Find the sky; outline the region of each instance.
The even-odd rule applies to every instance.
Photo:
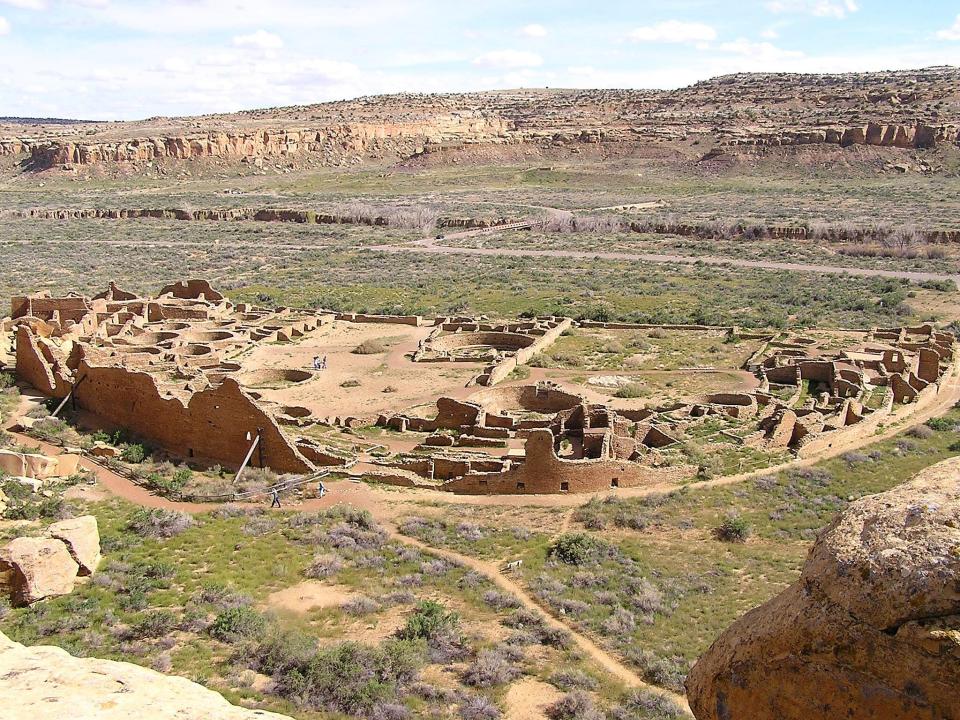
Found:
[[[960,63],[960,3],[930,0],[920,3],[880,0],[714,0],[647,1],[391,0],[0,0],[0,116],[53,117],[113,120],[196,114],[311,103],[394,92],[448,92],[519,87],[677,88],[722,74],[745,71],[836,72],[902,69]]]

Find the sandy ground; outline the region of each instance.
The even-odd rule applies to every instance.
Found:
[[[465,384],[483,368],[477,363],[413,363],[408,357],[433,328],[388,324],[359,324],[336,322],[309,334],[300,342],[288,344],[265,344],[258,347],[242,360],[243,369],[268,368],[311,369],[314,356],[327,357],[327,369],[316,373],[314,378],[305,382],[276,389],[258,390],[264,398],[288,405],[308,407],[318,417],[373,415],[398,411],[442,395],[463,397],[472,392]],[[366,340],[379,340],[388,346],[387,352],[369,355],[353,354],[353,350]],[[360,381],[357,387],[341,387],[342,383],[353,380]],[[395,388],[396,392],[383,392],[388,387]]]
[[[300,614],[304,614],[314,609],[340,606],[355,597],[355,593],[347,586],[330,585],[317,580],[307,580],[298,584],[273,593],[268,596],[266,603],[269,607],[288,611]]]
[[[505,720],[547,720],[548,716],[544,713],[547,707],[562,697],[563,693],[553,686],[530,677],[521,680],[511,685],[505,696],[506,712],[504,716]]]

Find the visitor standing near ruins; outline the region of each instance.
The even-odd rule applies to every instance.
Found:
[[[328,492],[322,480],[318,482],[318,497],[321,498]]]
[[[321,364],[320,357],[315,355],[312,362],[313,366],[313,370],[317,370],[321,369]]]
[[[271,508],[281,508],[278,489],[274,487],[270,491],[271,501]]]
[[[326,370],[327,368],[327,357],[328,356],[324,355],[321,361],[320,371],[321,370]]]

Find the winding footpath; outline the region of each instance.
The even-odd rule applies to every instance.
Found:
[[[573,508],[583,504],[594,495],[474,496],[457,496],[437,490],[408,489],[402,494],[354,480],[327,481],[328,494],[324,497],[301,500],[294,507],[301,511],[315,511],[343,504],[369,511],[378,522],[389,528],[390,538],[469,568],[482,575],[495,585],[515,596],[524,607],[541,615],[549,626],[565,630],[580,650],[617,679],[629,687],[645,688],[669,698],[689,713],[689,707],[684,696],[647,683],[635,672],[587,636],[573,629],[553,615],[530,595],[523,585],[503,573],[494,563],[443,548],[432,546],[398,532],[394,520],[403,508],[413,502],[442,502],[452,506],[458,504],[567,507],[560,532],[569,527]],[[792,467],[808,466],[827,458],[883,440],[902,432],[907,424],[920,423],[944,413],[960,400],[960,376],[955,370],[944,382],[940,393],[928,406],[917,412],[910,412],[910,406],[904,406],[892,416],[890,424],[881,432],[838,445],[817,456],[747,473],[722,477],[696,484],[697,489],[733,484]],[[95,476],[100,486],[111,494],[143,507],[169,509],[195,514],[211,512],[222,504],[180,502],[159,496],[85,457],[80,462],[81,467]],[[38,447],[44,454],[55,456],[62,453],[61,448],[9,429],[38,402],[35,398],[23,396],[16,412],[4,425],[20,444]],[[617,494],[622,497],[639,496],[668,492],[681,486],[664,484],[635,488],[620,489]],[[242,506],[255,507],[260,503],[235,503]]]

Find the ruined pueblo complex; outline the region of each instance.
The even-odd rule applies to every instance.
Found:
[[[960,66],[960,17],[941,0],[910,8],[876,0],[760,0],[750,3],[469,4],[210,0],[0,0],[0,59],[13,69],[0,79],[0,638],[0,720],[419,720],[960,720]]]
[[[742,387],[724,388],[673,402],[598,401],[596,389],[626,381],[624,377],[597,375],[584,392],[538,367],[535,381],[526,365],[575,328],[571,318],[549,317],[507,322],[465,317],[380,316],[235,305],[201,279],[165,285],[155,297],[139,297],[114,285],[94,297],[33,295],[14,298],[5,330],[13,334],[17,376],[44,394],[70,402],[91,429],[123,429],[185,463],[239,469],[246,462],[284,474],[308,476],[326,469],[384,483],[470,494],[586,493],[688,481],[703,471],[677,453],[681,437],[699,436],[713,454],[750,448],[755,456],[810,458],[855,446],[884,424],[934,402],[946,379],[955,375],[955,336],[931,326],[805,334],[746,332],[736,327],[679,326],[665,327],[583,321],[578,333],[706,336],[742,344],[746,355],[738,367],[679,368],[677,375],[733,371]],[[408,407],[392,383],[427,383],[433,394]],[[356,359],[364,357],[364,338],[382,364],[360,380]],[[389,338],[381,348],[372,338]]]

